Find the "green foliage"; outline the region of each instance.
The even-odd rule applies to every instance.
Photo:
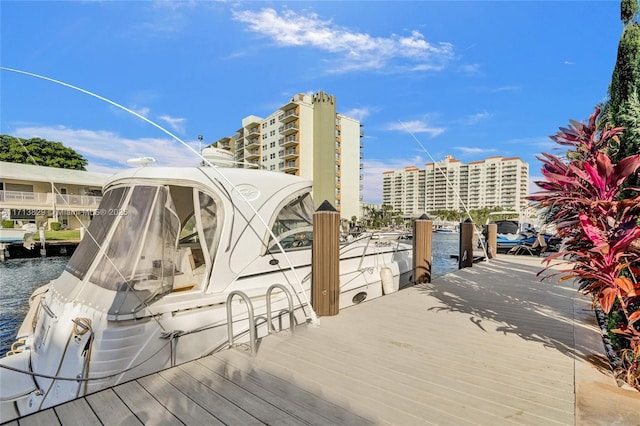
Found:
[[[468,215],[465,211],[445,210],[438,210],[429,212],[429,216],[435,217],[441,220],[456,222],[461,222],[467,219]],[[487,207],[480,209],[471,210],[469,211],[471,218],[475,224],[482,225],[486,223],[489,213],[499,211],[504,211],[505,209],[499,206],[491,208]]]
[[[57,222],[51,222],[50,225],[51,230],[54,231],[59,231],[61,228],[61,223]]]
[[[621,18],[622,22],[626,25],[633,21],[637,17],[639,9],[640,9],[639,4],[637,0],[621,0]]]
[[[383,204],[380,210],[372,207],[365,207],[364,216],[361,221],[364,226],[368,228],[377,229],[388,226],[395,225],[403,225],[402,212],[400,211],[395,211],[392,206]]]
[[[11,220],[2,220],[1,224],[2,228],[3,228],[7,229],[14,228],[14,222]]]
[[[640,92],[640,23],[630,19],[624,27],[618,47],[617,57],[609,89],[609,99],[606,105],[606,121],[615,127],[624,127],[625,131],[620,136],[619,144],[613,146],[611,152],[612,160],[617,161],[621,159],[640,152],[640,140],[637,135],[640,131],[639,119],[638,96]],[[638,4],[635,0],[630,2],[623,0],[622,9],[624,14],[634,13],[637,17],[638,9]],[[638,184],[637,175],[629,180],[630,187]]]
[[[85,170],[88,162],[84,157],[72,149],[64,146],[61,142],[52,142],[39,138],[23,139],[4,134],[0,136],[0,161],[27,164],[77,170]]]

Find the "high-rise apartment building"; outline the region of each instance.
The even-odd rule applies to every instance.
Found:
[[[511,210],[524,211],[527,207],[528,183],[529,177],[528,164],[518,158],[489,157],[484,160],[464,164],[448,154],[443,161],[426,163],[424,171],[414,167],[408,167],[401,170],[383,172],[383,204],[391,205],[395,210],[402,211],[405,216],[415,217],[427,212],[442,210],[463,210],[464,206],[471,210],[476,209],[498,207]]]
[[[359,121],[336,112],[336,97],[322,92],[312,95],[298,94],[267,117],[248,116],[242,120],[242,126],[233,136],[221,138],[213,146],[231,151],[236,162],[254,165],[273,171],[287,173],[308,178],[313,180],[313,196],[317,206],[326,199],[341,213],[341,217],[347,219],[359,215],[362,184],[361,165],[361,140],[363,136],[362,127]]]

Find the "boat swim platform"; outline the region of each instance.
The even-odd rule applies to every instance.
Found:
[[[8,423],[12,425],[170,424],[287,425],[640,425],[640,392],[618,388],[610,372],[599,331],[588,298],[580,296],[569,279],[560,284],[551,279],[541,282],[535,274],[542,268],[539,257],[500,255],[496,258],[435,279],[432,284],[421,284],[341,311],[337,316],[320,318],[320,327],[298,326],[294,334],[283,332],[262,339],[255,357],[240,349],[227,350],[104,390]]]

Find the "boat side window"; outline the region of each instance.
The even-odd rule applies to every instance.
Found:
[[[283,248],[287,250],[311,246],[313,239],[313,221],[314,206],[310,193],[305,193],[284,206],[278,213],[272,227],[272,231]],[[271,236],[268,246],[271,253],[278,252],[279,248]]]
[[[72,274],[81,280],[84,278],[90,266],[94,260],[117,216],[113,214],[105,214],[108,212],[114,212],[123,211],[122,205],[128,193],[129,188],[125,187],[111,189],[105,193],[98,208],[94,214],[90,223],[87,233],[70,259],[65,269]]]

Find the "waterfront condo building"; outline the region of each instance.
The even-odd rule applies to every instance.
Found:
[[[321,91],[313,95],[299,94],[265,118],[250,115],[242,120],[242,125],[235,134],[218,140],[212,146],[230,151],[234,156],[234,160],[242,166],[246,164],[277,172],[282,172],[304,177],[313,180],[313,195],[316,206],[327,199],[341,214],[342,218],[347,219],[360,214],[361,171],[361,149],[362,127],[359,121],[336,112],[336,98]]]
[[[56,222],[69,229],[77,229],[88,226],[93,213],[97,209],[102,198],[102,188],[110,175],[108,174],[7,162],[0,162],[0,211],[3,220],[10,220],[14,222],[14,226],[19,227],[27,223],[35,223],[38,227],[43,226],[49,229],[52,223]]]
[[[508,210],[523,211],[527,209],[527,203],[529,173],[528,164],[519,158],[506,158],[496,156],[464,164],[450,155],[446,155],[445,160],[427,163],[424,170],[413,167],[383,173],[383,204],[388,204],[408,217],[416,217],[422,214],[439,210],[449,210],[462,211],[465,205],[469,210],[498,207]]]

